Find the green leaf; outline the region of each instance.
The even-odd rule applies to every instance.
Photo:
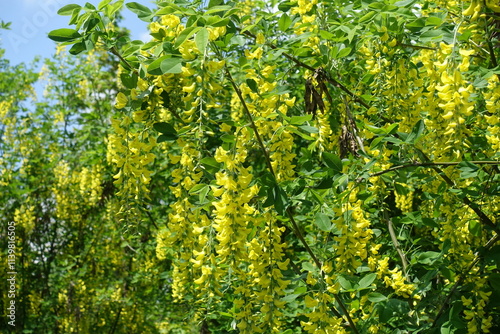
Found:
[[[208,187],[208,185],[206,184],[196,184],[190,189],[189,190],[189,194],[196,194],[200,192],[206,187]]]
[[[380,293],[376,292],[372,292],[367,295],[368,299],[370,302],[375,303],[382,302],[387,300],[387,297]]]
[[[135,88],[137,87],[138,77],[137,73],[133,72],[132,74],[122,73],[120,74],[120,78],[122,83],[126,88],[131,89]]]
[[[302,264],[302,268],[304,271],[311,272],[313,273],[317,271],[317,268],[313,263],[309,262],[303,262]],[[298,291],[294,291],[297,292],[298,294]]]
[[[233,7],[234,6],[224,5],[219,5],[211,7],[204,13],[206,14],[210,14],[227,11],[232,9]]]
[[[427,17],[426,20],[425,25],[428,26],[440,26],[443,20],[441,18],[433,16],[434,17]]]
[[[315,127],[306,125],[302,125],[297,128],[299,128],[304,131],[310,133],[318,133],[319,131],[319,129]]]
[[[273,190],[274,187],[269,187],[267,190],[266,195],[266,199],[262,205],[265,208],[269,207],[273,205],[275,201],[275,193]]]
[[[287,127],[288,130],[298,135],[304,139],[309,140],[314,140],[314,138],[308,135],[303,133],[296,128],[294,127]]]
[[[219,5],[223,4],[224,1],[222,0],[210,0],[207,8],[210,8],[215,7]]]
[[[82,7],[80,5],[74,4],[69,4],[64,6],[57,11],[57,14],[63,16],[68,16],[73,15],[74,10],[77,9],[80,11]]]
[[[500,273],[492,273],[488,275],[489,281],[493,289],[494,290],[500,292]]]
[[[73,25],[77,24],[79,18],[80,8],[75,8],[72,14],[70,15],[72,16],[69,22],[69,25]]]
[[[96,9],[96,7],[92,4],[88,2],[86,2],[84,6],[84,9],[87,9],[89,11],[95,11]]]
[[[85,43],[81,42],[75,44],[70,48],[69,53],[73,55],[77,55],[86,50],[86,46]]]
[[[372,20],[377,13],[378,12],[372,11],[369,12],[361,17],[358,22],[359,23],[368,22]]]
[[[418,262],[422,264],[431,265],[437,261],[441,256],[441,253],[432,251],[428,251],[426,252],[425,252],[418,254],[417,259]]]
[[[416,142],[423,132],[425,128],[425,125],[423,120],[419,120],[415,125],[412,130],[408,135],[405,140],[406,143],[413,144]]]
[[[281,31],[285,32],[290,26],[292,23],[292,21],[290,17],[285,13],[283,13],[278,21],[278,27]]]
[[[82,37],[78,31],[73,29],[63,28],[51,31],[48,35],[49,38],[57,42],[66,42],[73,41],[77,39]]]
[[[103,0],[99,2],[97,9],[100,10],[101,10],[110,4],[111,1],[112,3],[112,0]]]
[[[292,116],[289,122],[290,124],[297,125],[301,125],[306,122],[310,121],[312,119],[312,115],[310,114],[302,116]]]
[[[274,188],[275,194],[275,199],[274,206],[276,210],[281,216],[285,216],[287,205],[288,207],[288,199],[286,194],[282,188],[278,185],[276,184]]]
[[[296,5],[296,2],[289,1],[287,2],[280,2],[278,6],[278,9],[283,12],[286,12]]]
[[[348,291],[352,290],[352,283],[348,280],[342,276],[339,276],[337,280],[343,289]]]
[[[419,40],[424,43],[431,42],[439,42],[443,40],[443,36],[447,33],[441,29],[432,29],[421,34]]]
[[[373,133],[380,135],[384,134],[386,133],[384,129],[383,128],[379,128],[371,125],[365,124],[365,128]]]
[[[482,228],[481,223],[480,223],[476,220],[473,220],[469,221],[469,226],[468,224],[469,231],[471,234],[477,237],[480,237],[482,233],[480,232],[482,231],[481,226]]]
[[[178,48],[182,43],[203,28],[201,27],[196,27],[192,26],[185,29],[180,33],[176,40],[174,44],[174,48]]]
[[[247,78],[246,83],[249,87],[254,93],[258,93],[258,86],[255,80],[253,79],[248,79]]]
[[[337,58],[342,58],[350,54],[350,53],[352,49],[350,47],[346,47],[346,48],[341,49],[338,53],[336,57]]]
[[[223,142],[228,143],[234,143],[235,141],[235,136],[233,135],[227,134],[223,134],[220,138]]]
[[[179,137],[176,135],[169,135],[163,134],[157,137],[157,143],[160,143],[168,141],[174,141]]]
[[[318,228],[323,231],[327,232],[331,230],[332,226],[332,225],[330,217],[323,213],[319,212],[315,214],[315,223]]]
[[[323,152],[322,156],[324,164],[327,166],[332,169],[336,172],[338,173],[342,172],[343,166],[341,159],[336,155],[332,153],[327,152]]]
[[[161,57],[153,62],[148,66],[148,73],[154,75],[161,75],[167,73],[182,73],[182,58],[176,58],[166,55]]]
[[[373,283],[377,276],[377,274],[375,273],[370,273],[362,278],[359,282],[358,285],[358,289],[365,289],[369,287]]]
[[[131,11],[135,13],[141,20],[146,22],[150,22],[153,15],[153,14],[149,8],[136,2],[131,2],[126,4],[126,7]]]
[[[105,9],[105,13],[108,18],[113,18],[116,12],[122,8],[123,6],[124,0],[120,0],[115,3],[109,5],[104,8]]]
[[[292,302],[296,299],[302,294],[299,293],[296,293],[292,294],[288,294],[284,296],[281,300],[286,302],[288,303]]]
[[[206,157],[202,159],[201,158],[200,163],[208,173],[213,174],[220,170],[221,166],[222,165],[218,162],[217,162],[215,158],[211,157]]]
[[[234,316],[232,314],[225,312],[219,312],[220,315],[227,318],[231,318],[231,320]]]
[[[458,164],[458,168],[461,172],[461,174],[460,174],[462,178],[476,178],[480,169],[479,166],[467,161],[463,161]]]
[[[209,33],[207,29],[205,28],[201,28],[197,33],[195,37],[195,43],[198,49],[202,55],[205,55],[207,46],[209,41]]]
[[[174,127],[170,124],[166,122],[159,122],[154,124],[153,125],[154,129],[157,131],[170,138],[174,138],[177,139],[177,132]]]

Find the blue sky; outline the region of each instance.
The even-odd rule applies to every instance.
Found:
[[[44,57],[49,57],[54,53],[56,44],[47,37],[48,32],[55,29],[62,28],[73,28],[68,25],[70,17],[57,15],[57,10],[63,6],[69,4],[78,4],[83,5],[87,2],[97,5],[101,0],[89,0],[85,1],[79,0],[0,0],[0,20],[7,22],[11,22],[11,30],[0,30],[0,47],[5,49],[5,57],[10,60],[11,65],[16,65],[22,62],[29,63],[38,55]],[[130,30],[132,39],[148,39],[147,23],[138,19],[136,15],[125,8],[123,11],[124,21],[120,24]],[[133,0],[150,8],[154,7],[151,0]],[[125,0],[126,3],[133,2]]]

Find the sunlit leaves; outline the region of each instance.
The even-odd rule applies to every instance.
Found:
[[[135,13],[139,18],[140,19],[146,22],[150,22],[153,14],[151,10],[147,7],[143,5],[136,2],[128,2],[127,4],[126,2],[126,7],[131,11]]]
[[[48,37],[53,40],[57,42],[70,42],[82,37],[79,32],[73,29],[63,28],[55,30],[54,30],[49,33]]]
[[[166,55],[157,59],[151,63],[148,67],[148,74],[159,75],[167,73],[181,73],[182,69],[182,58],[176,58]]]

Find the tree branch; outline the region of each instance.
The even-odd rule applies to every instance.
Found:
[[[394,229],[392,221],[389,216],[386,210],[384,210],[384,217],[387,223],[389,233],[392,241],[400,258],[401,258],[403,270],[404,275],[407,281],[409,281],[409,278],[407,273],[407,269],[408,263],[405,255],[401,248],[401,247],[397,239],[397,237],[394,231]]]
[[[352,92],[341,83],[335,79],[331,77],[331,75],[325,71],[325,77],[329,83],[338,88],[339,88],[352,98],[357,102],[367,109],[371,108],[368,104],[355,94]],[[312,72],[316,72],[317,69],[304,63],[293,56],[283,51],[283,56],[292,61],[297,65],[311,71]],[[248,31],[245,31],[242,33],[254,39],[256,39],[255,35]],[[278,49],[278,47],[271,43],[265,43],[273,49]]]
[[[451,166],[458,165],[462,162],[425,162],[421,163],[411,163],[395,166],[379,172],[374,173],[369,175],[369,177],[379,176],[393,171],[405,168],[416,167],[421,167],[444,166]],[[487,165],[500,165],[500,161],[465,161],[473,164],[482,165],[480,164]]]
[[[487,225],[499,234],[500,234],[500,229],[496,225],[480,208],[473,204],[471,200],[466,196],[464,195],[462,199],[463,203],[465,204],[477,214],[483,224]],[[418,153],[425,162],[423,163],[430,163],[430,167],[435,170],[448,185],[452,188],[457,188],[454,182],[445,174],[443,170],[438,167],[439,165],[435,163],[430,162],[430,159],[426,156],[424,152],[419,149],[415,147]],[[495,165],[499,163],[496,161]]]

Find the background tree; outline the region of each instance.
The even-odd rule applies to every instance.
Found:
[[[116,214],[119,204],[112,181],[113,170],[106,158],[106,149],[113,112],[111,104],[118,90],[116,75],[118,63],[113,57],[97,49],[82,57],[69,57],[64,47],[59,47],[53,58],[45,60],[41,73],[35,73],[23,64],[12,68],[4,58],[1,62],[1,141],[1,192],[0,197],[2,228],[2,263],[6,263],[8,222],[14,222],[16,227],[16,327],[11,326],[2,321],[2,331],[25,333],[156,332],[168,309],[155,307],[157,303],[167,304],[169,299],[163,266],[156,260],[154,240],[151,236],[152,225],[141,229],[141,234],[124,232],[128,229],[119,223]],[[7,271],[2,269],[2,291],[8,291]],[[6,312],[10,299],[6,294],[2,296],[2,312]],[[36,97],[34,85],[44,88],[43,97]]]

